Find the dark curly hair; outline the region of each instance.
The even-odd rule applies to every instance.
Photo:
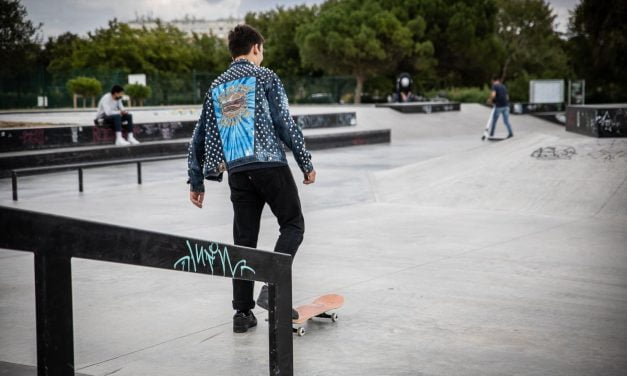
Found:
[[[251,26],[244,24],[237,26],[228,33],[228,46],[231,56],[234,57],[245,55],[249,53],[254,45],[259,44],[263,44],[265,41],[261,34]]]

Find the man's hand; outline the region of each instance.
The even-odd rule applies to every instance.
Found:
[[[304,179],[306,179],[302,182],[307,185],[309,184],[313,184],[315,182],[316,176],[316,171],[314,170],[310,171],[312,172],[306,173],[304,175]]]
[[[204,192],[196,192],[190,191],[190,200],[193,204],[199,208],[202,208],[202,205],[204,197]]]

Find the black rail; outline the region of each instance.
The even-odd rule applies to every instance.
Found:
[[[78,186],[79,192],[84,192],[83,173],[84,170],[90,168],[106,167],[127,164],[137,164],[137,183],[142,185],[142,163],[186,158],[188,154],[179,154],[177,155],[169,155],[153,157],[149,157],[126,159],[87,162],[59,165],[42,166],[16,169],[11,170],[12,184],[12,196],[14,201],[18,201],[18,176],[34,175],[74,170],[78,170]]]
[[[291,256],[284,254],[143,230],[0,206],[0,224],[2,231],[0,238],[0,248],[34,252],[36,309],[38,376],[74,375],[71,257],[206,274],[231,278],[269,282],[269,357],[270,375],[293,375],[293,352],[291,314],[292,301],[291,290]]]

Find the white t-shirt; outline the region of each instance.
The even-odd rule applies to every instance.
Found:
[[[106,93],[100,100],[98,104],[98,108],[97,117],[99,119],[103,117],[122,113],[120,112],[125,110],[121,99],[117,100],[114,99],[111,93]]]

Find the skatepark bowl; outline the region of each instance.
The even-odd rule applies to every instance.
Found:
[[[511,115],[515,137],[501,141],[480,141],[490,108],[464,103],[458,111],[409,113],[371,106],[294,106],[294,113],[355,112],[357,121],[349,131],[391,130],[391,142],[312,151],[317,183],[303,186],[300,172],[288,153],[291,168],[298,185],[306,223],[305,239],[291,266],[293,306],[299,306],[326,294],[341,294],[345,299],[337,321],[315,319],[306,323],[306,336],[292,336],[294,375],[478,375],[625,375],[627,360],[627,138],[599,138],[568,132],[561,126],[530,115]],[[71,301],[73,324],[73,354],[76,375],[267,375],[270,368],[268,312],[256,307],[258,326],[241,335],[232,332],[231,280],[192,273],[78,258],[71,258]],[[206,182],[205,205],[199,210],[189,202],[185,159],[154,162],[144,166],[143,184],[137,185],[134,165],[96,168],[84,176],[87,190],[77,192],[75,171],[20,177],[20,201],[11,199],[11,178],[1,178],[0,204],[10,210],[30,211],[122,228],[126,234],[155,232],[169,236],[231,245],[233,213],[227,183]],[[35,258],[32,253],[0,248],[0,374],[35,375],[37,358]],[[114,238],[120,248],[102,254],[104,259],[136,248],[138,260],[161,239],[82,232],[87,244],[95,246]],[[268,209],[263,212],[258,249],[272,250],[279,227]],[[33,242],[56,234],[71,235],[73,231],[60,220],[54,227],[29,228]],[[347,129],[307,129],[309,135],[327,135]],[[504,125],[498,123],[496,137],[505,135]],[[2,232],[2,242],[17,235]],[[79,122],[90,121],[91,114],[84,114]],[[66,250],[70,243],[62,243],[57,249]]]

